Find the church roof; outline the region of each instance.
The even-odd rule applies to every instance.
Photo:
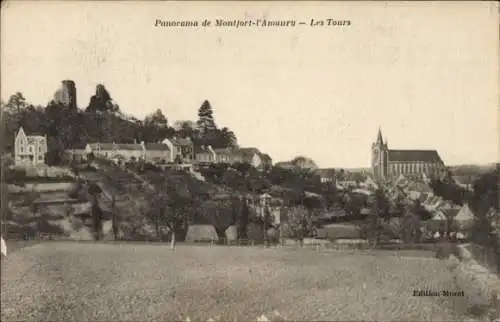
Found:
[[[440,157],[436,150],[389,150],[389,161],[410,162],[414,162],[418,161],[425,162],[442,162]]]

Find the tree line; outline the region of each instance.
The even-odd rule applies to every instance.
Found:
[[[144,141],[158,143],[166,138],[181,137],[190,137],[196,145],[210,145],[215,148],[228,148],[237,146],[237,139],[235,133],[227,127],[218,127],[215,121],[213,108],[208,100],[203,101],[199,109],[197,121],[183,120],[170,124],[166,115],[159,109],[148,115],[142,120],[135,118],[125,117],[104,86],[100,85],[85,109],[71,109],[60,102],[50,101],[46,106],[34,105],[28,102],[22,93],[18,92],[10,96],[7,102],[2,102],[4,139],[3,152],[13,152],[15,134],[21,126],[29,133],[35,133],[41,135],[47,135],[48,143],[47,163],[54,164],[61,162],[63,149],[82,148],[89,142],[106,142],[129,143]]]

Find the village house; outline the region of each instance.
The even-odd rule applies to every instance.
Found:
[[[21,126],[15,138],[14,146],[15,162],[16,165],[38,165],[45,164],[45,155],[48,150],[47,143],[47,139],[46,135],[37,135],[33,133],[27,135]]]
[[[331,168],[327,168],[325,169],[320,169],[316,170],[316,174],[319,175],[321,183],[335,183],[336,181],[336,176],[335,178],[336,173],[335,169]]]
[[[115,155],[127,161],[132,161],[145,160],[146,152],[144,141],[138,144],[134,143],[130,144],[126,143],[113,144],[116,146],[115,151]]]
[[[72,161],[83,162],[87,161],[88,154],[84,144],[80,145],[76,145],[71,147],[64,150],[65,159],[70,162]]]
[[[315,163],[312,159],[301,156],[297,157],[291,161],[293,165],[297,168],[301,169],[314,171],[318,169],[317,165]]]
[[[454,182],[459,186],[467,190],[472,191],[473,191],[473,186],[474,182],[477,178],[478,177],[470,176],[453,176]]]
[[[261,157],[263,169],[268,169],[272,168],[273,164],[272,159],[270,155],[262,152]]]
[[[203,146],[196,146],[195,149],[195,158],[196,162],[201,164],[205,163],[206,164],[215,163],[216,161],[216,153],[212,148],[210,145],[206,146],[202,145]]]
[[[85,148],[86,153],[89,155],[89,154],[93,154],[95,157],[108,158],[110,159],[114,157],[114,147],[113,143],[88,143]]]
[[[160,164],[160,163],[164,164],[173,162],[173,159],[171,159],[171,154],[168,145],[161,143],[145,143],[144,148],[145,146],[145,160],[150,163]]]
[[[337,185],[341,186],[342,187],[345,189],[352,188],[354,188],[358,186],[358,183],[356,181],[352,180],[342,179],[344,180],[338,180],[336,181]]]
[[[261,152],[255,148],[222,148],[214,149],[210,146],[199,146],[195,148],[195,160],[199,163],[223,163],[228,164],[243,163],[247,163],[258,169],[265,169],[272,166],[272,160],[270,156]]]
[[[275,167],[279,167],[285,169],[298,169],[307,170],[315,172],[319,170],[320,170],[312,159],[304,157],[305,156],[299,156],[290,161],[285,161],[276,163]]]
[[[454,230],[454,219],[461,209],[461,207],[454,206],[447,203],[444,203],[439,207],[431,212],[432,216],[431,220],[428,222],[429,228],[434,228],[430,230],[436,231],[440,229],[445,231],[449,231]]]
[[[112,160],[123,160],[127,162],[133,161],[144,160],[146,156],[146,150],[144,142],[139,143],[141,144],[133,143],[132,144],[126,143],[116,143],[93,143],[87,144],[85,149],[88,154],[93,153],[96,157],[100,157]]]
[[[361,186],[367,188],[367,189],[371,189],[375,190],[379,188],[378,184],[370,177],[367,177],[364,182],[361,183]]]
[[[241,148],[237,151],[242,155],[242,162],[248,163],[254,167],[261,170],[266,169],[272,167],[272,158],[268,155],[261,152],[256,148]]]
[[[214,150],[216,154],[216,162],[218,163],[235,164],[233,163],[243,162],[243,156],[239,150],[232,149],[228,148],[222,148],[220,149],[214,149]]]
[[[181,138],[174,137],[170,139],[166,138],[161,143],[166,144],[171,152],[171,159],[173,163],[177,158],[178,159],[185,163],[190,163],[195,160],[194,145],[192,141],[189,137]]]

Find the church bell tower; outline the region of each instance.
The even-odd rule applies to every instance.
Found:
[[[376,142],[372,144],[372,171],[376,179],[386,179],[388,172],[388,152],[387,141],[385,144],[384,142],[380,128],[379,128],[377,137]]]

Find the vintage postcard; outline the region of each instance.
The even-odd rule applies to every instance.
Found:
[[[273,1],[3,1],[1,9],[1,274],[1,321],[492,321],[500,318],[499,111],[500,106],[499,5],[494,1],[351,1],[293,2]]]

